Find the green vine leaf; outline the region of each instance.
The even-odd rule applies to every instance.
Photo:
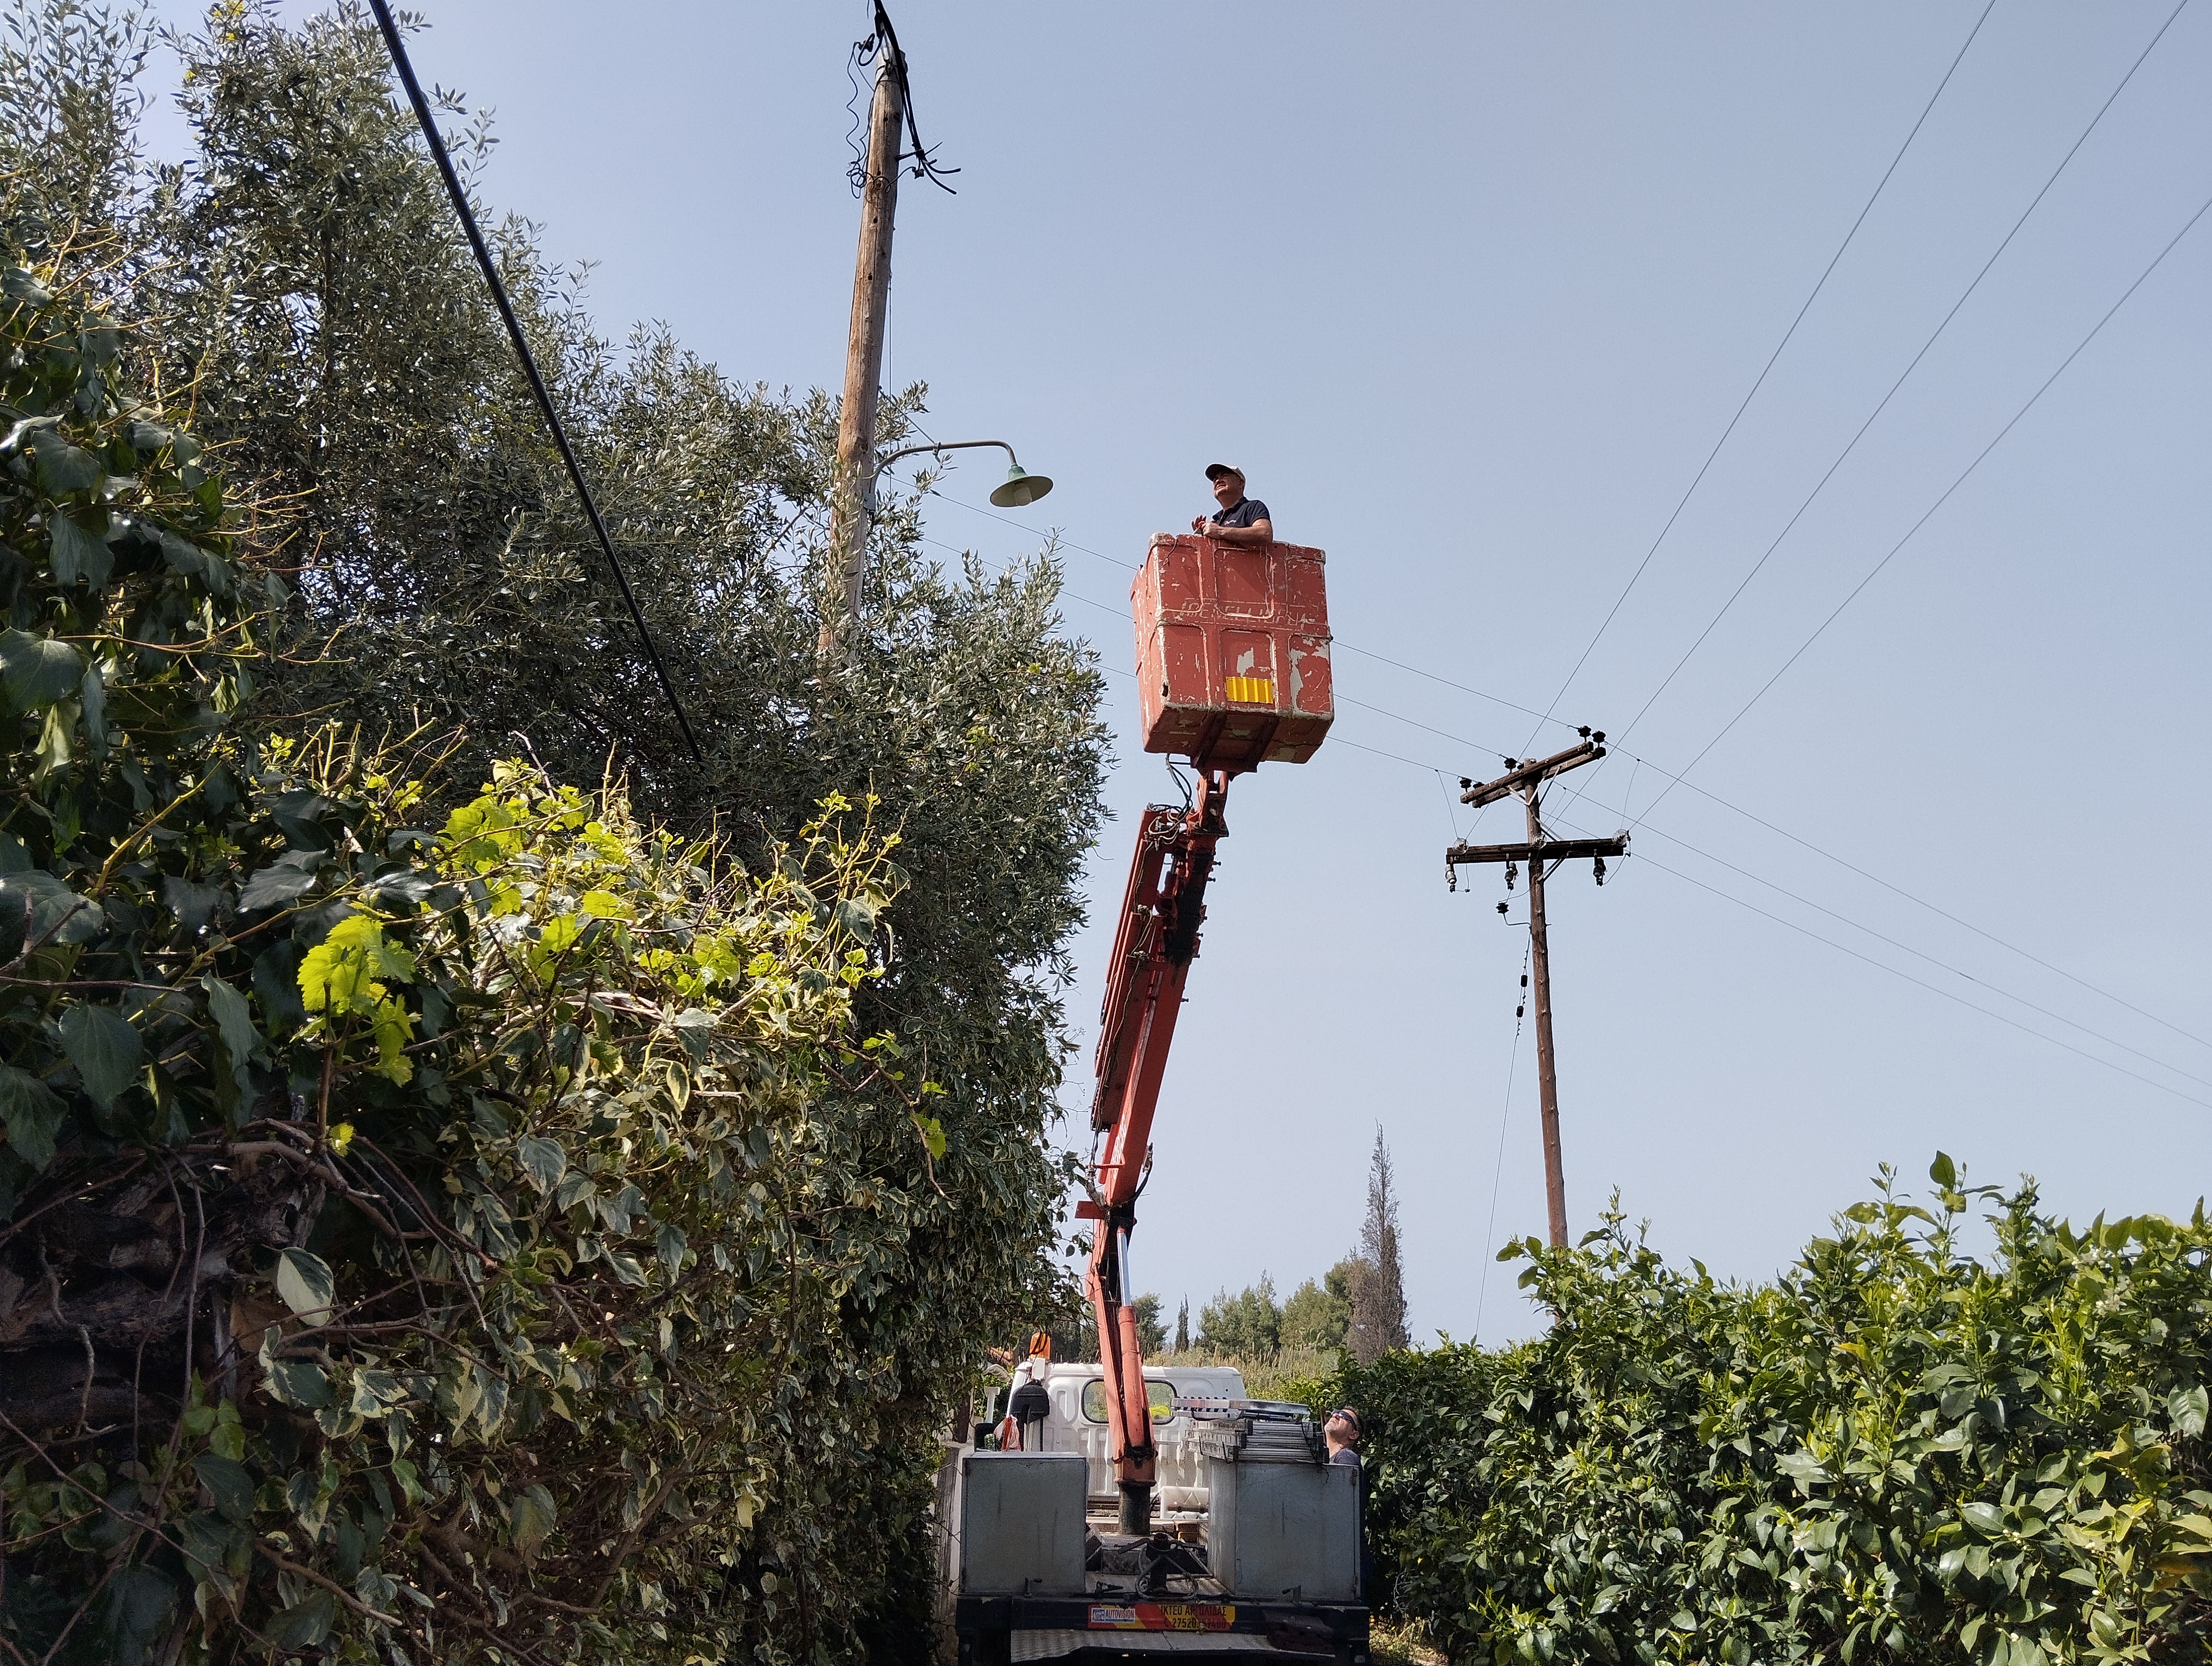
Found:
[[[514,1496],[509,1505],[510,1529],[516,1548],[526,1560],[534,1558],[558,1521],[556,1502],[550,1492],[544,1485],[533,1484]]]
[[[11,707],[18,713],[48,706],[76,691],[85,670],[85,657],[71,644],[50,637],[36,636],[12,628],[0,632],[0,678],[4,678],[5,695]]]
[[[52,1160],[56,1148],[55,1137],[66,1117],[66,1106],[42,1081],[14,1066],[0,1065],[0,1121],[4,1121],[10,1150],[33,1170],[43,1170]]]
[[[250,1521],[254,1509],[254,1486],[252,1476],[242,1463],[212,1452],[200,1454],[192,1460],[192,1468],[201,1482],[207,1487],[217,1511],[228,1521],[241,1523]]]
[[[104,538],[85,529],[72,514],[58,509],[48,522],[52,547],[51,558],[56,579],[65,586],[74,585],[82,578],[94,591],[106,587],[112,568],[113,556]]]
[[[276,1284],[279,1295],[294,1313],[313,1326],[327,1322],[333,1306],[336,1286],[331,1268],[321,1257],[303,1250],[289,1248],[281,1252],[276,1271]]]
[[[529,1182],[541,1195],[548,1195],[557,1186],[568,1170],[566,1153],[557,1141],[535,1135],[524,1137],[518,1142],[517,1153]]]
[[[269,1641],[279,1649],[300,1651],[321,1644],[330,1634],[336,1611],[335,1597],[330,1591],[317,1590],[276,1615],[269,1623],[265,1633]]]
[[[137,1030],[113,1009],[104,1006],[82,1004],[72,1006],[63,1017],[60,1026],[64,1049],[90,1096],[103,1108],[112,1107],[117,1097],[136,1080],[144,1052]]]
[[[240,909],[249,912],[279,906],[296,899],[313,888],[327,858],[322,853],[315,851],[293,851],[252,875],[240,892]]]

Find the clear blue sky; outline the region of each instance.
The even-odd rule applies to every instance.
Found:
[[[1126,565],[1206,504],[1205,462],[1241,462],[1285,538],[1326,547],[1340,640],[1540,712],[1550,705],[1881,179],[1982,10],[1979,3],[1830,8],[1235,4],[1059,7],[896,0],[924,135],[959,172],[957,197],[904,183],[885,380],[928,381],[933,434],[1009,439],[1058,489],[1013,524],[980,513],[995,465],[963,465],[928,514],[931,537],[1004,562],[1058,527],[1070,544],[1067,623],[1127,670]],[[2206,217],[1948,501],[1689,777],[1696,786],[2097,987],[2071,982],[1686,787],[1660,802],[1603,891],[1565,870],[1552,903],[1567,1180],[1577,1231],[1615,1187],[1666,1253],[1747,1278],[1771,1274],[1890,1160],[1917,1182],[1940,1146],[1993,1182],[2030,1170],[2063,1212],[2189,1212],[2212,1164],[2212,894],[2203,855],[2212,537],[2212,216]],[[1474,1332],[1486,1245],[1544,1226],[1531,1039],[1524,1035],[1498,1163],[1525,932],[1499,921],[1496,869],[1447,895],[1440,854],[1453,836],[1519,836],[1511,804],[1471,822],[1442,781],[1565,742],[1568,730],[1346,650],[1337,739],[1315,762],[1242,780],[1158,1129],[1136,1272],[1173,1307],[1272,1272],[1284,1292],[1352,1243],[1376,1122],[1397,1158],[1413,1332]],[[613,13],[568,0],[428,0],[417,69],[498,112],[486,198],[541,222],[552,255],[594,261],[593,305],[607,329],[657,317],[732,377],[799,388],[839,381],[858,212],[847,185],[847,47],[867,27],[862,6],[670,3]],[[1557,710],[1620,735],[1813,489],[2167,19],[2172,0],[2082,7],[1999,0],[1846,254]],[[1954,482],[2212,192],[2212,6],[2187,6],[1881,416],[1632,735],[1560,817],[1595,832],[1634,821]],[[1135,814],[1168,781],[1136,748],[1130,684],[1109,690],[1124,745],[1092,896],[1117,902]],[[1110,919],[1085,935],[1071,1011],[1090,1035]],[[1480,1316],[1488,1340],[1536,1322],[1495,1268]],[[1087,1052],[1066,1097],[1088,1105]]]

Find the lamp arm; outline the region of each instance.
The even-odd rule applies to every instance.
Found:
[[[1012,463],[1018,468],[1018,459],[1011,446],[1001,441],[988,440],[970,441],[935,443],[908,447],[878,458],[875,465],[878,471],[903,457],[926,453],[939,453],[956,449],[994,447],[1006,450]]]

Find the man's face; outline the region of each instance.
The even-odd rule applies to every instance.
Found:
[[[1325,1426],[1326,1433],[1339,1444],[1347,1445],[1354,1444],[1358,1438],[1357,1431],[1349,1420],[1340,1413],[1332,1414]]]
[[[1225,509],[1232,507],[1244,497],[1244,482],[1241,476],[1231,473],[1219,476],[1212,483],[1213,493],[1221,507]]]

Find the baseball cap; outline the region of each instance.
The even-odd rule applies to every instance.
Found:
[[[1245,477],[1242,470],[1235,465],[1217,462],[1208,465],[1205,471],[1205,477],[1210,481],[1215,480],[1224,475],[1234,475],[1242,479]]]

